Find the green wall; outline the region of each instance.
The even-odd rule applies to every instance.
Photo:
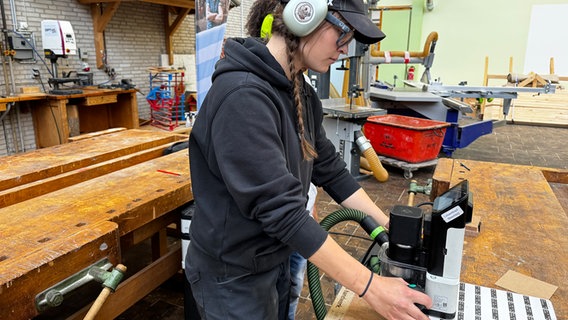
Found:
[[[431,73],[433,79],[439,78],[444,85],[456,85],[462,81],[467,81],[469,85],[482,85],[485,57],[489,57],[489,74],[507,74],[509,67],[509,57],[513,57],[513,73],[525,73],[524,67],[531,16],[532,5],[567,4],[568,0],[479,0],[475,1],[457,0],[433,0],[434,8],[429,12],[425,7],[425,0],[382,0],[377,4],[382,6],[412,5],[412,15],[404,11],[385,11],[383,15],[382,27],[387,37],[381,44],[381,50],[407,50],[407,42],[411,51],[421,51],[430,32],[436,31],[439,36],[435,52],[435,57]],[[379,65],[379,79],[391,83],[395,73],[401,79],[404,75],[405,65]],[[558,34],[559,44],[566,42],[568,30],[550,28],[550,32]],[[557,64],[565,61],[568,57],[554,57]],[[493,80],[488,85],[503,85],[502,80]],[[414,79],[418,79],[424,70],[420,66]],[[408,42],[409,21],[411,22],[410,41]],[[538,72],[544,72],[536,70],[527,70]],[[548,65],[548,59],[544,63]]]
[[[423,1],[419,0],[411,1],[379,1],[378,6],[384,8],[382,18],[382,30],[387,37],[379,44],[382,51],[422,51],[423,47],[421,40],[423,17]],[[395,64],[381,64],[379,67],[379,80],[390,84],[394,84],[394,76],[398,76],[397,86],[402,86],[401,80],[405,78],[407,68],[411,65]],[[410,6],[412,10],[404,9],[394,9],[403,6]],[[415,72],[415,79],[419,78],[421,73]],[[374,12],[373,15],[378,15],[378,12]],[[420,67],[415,64],[415,68]]]

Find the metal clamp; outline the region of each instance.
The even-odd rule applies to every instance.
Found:
[[[39,312],[43,312],[51,308],[59,306],[63,303],[65,296],[74,290],[94,280],[101,282],[107,281],[109,272],[107,272],[113,265],[106,259],[99,261],[62,281],[38,294],[35,299],[36,308]]]

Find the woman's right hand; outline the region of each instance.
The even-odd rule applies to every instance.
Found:
[[[376,312],[382,315],[386,319],[391,320],[398,319],[396,320],[410,319],[429,320],[429,317],[422,312],[416,304],[420,304],[428,308],[432,308],[432,301],[430,297],[419,291],[410,288],[406,282],[402,278],[386,277],[379,276],[375,274],[369,287],[363,298]]]

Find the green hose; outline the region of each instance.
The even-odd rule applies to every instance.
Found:
[[[331,213],[320,222],[321,226],[327,231],[340,222],[351,220],[358,222],[370,236],[374,240],[378,235],[381,241],[385,241],[386,234],[385,229],[378,225],[371,217],[360,211],[354,209],[344,208]],[[326,317],[327,311],[321,287],[319,271],[318,267],[308,261],[307,268],[308,284],[314,310],[317,319],[322,320]]]

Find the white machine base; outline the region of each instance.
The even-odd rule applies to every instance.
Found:
[[[475,320],[498,319],[531,320],[557,320],[553,306],[550,300],[533,297],[511,292],[464,283],[461,282],[458,300],[458,309],[455,320]],[[440,318],[434,317],[429,318],[433,320],[437,320]]]

